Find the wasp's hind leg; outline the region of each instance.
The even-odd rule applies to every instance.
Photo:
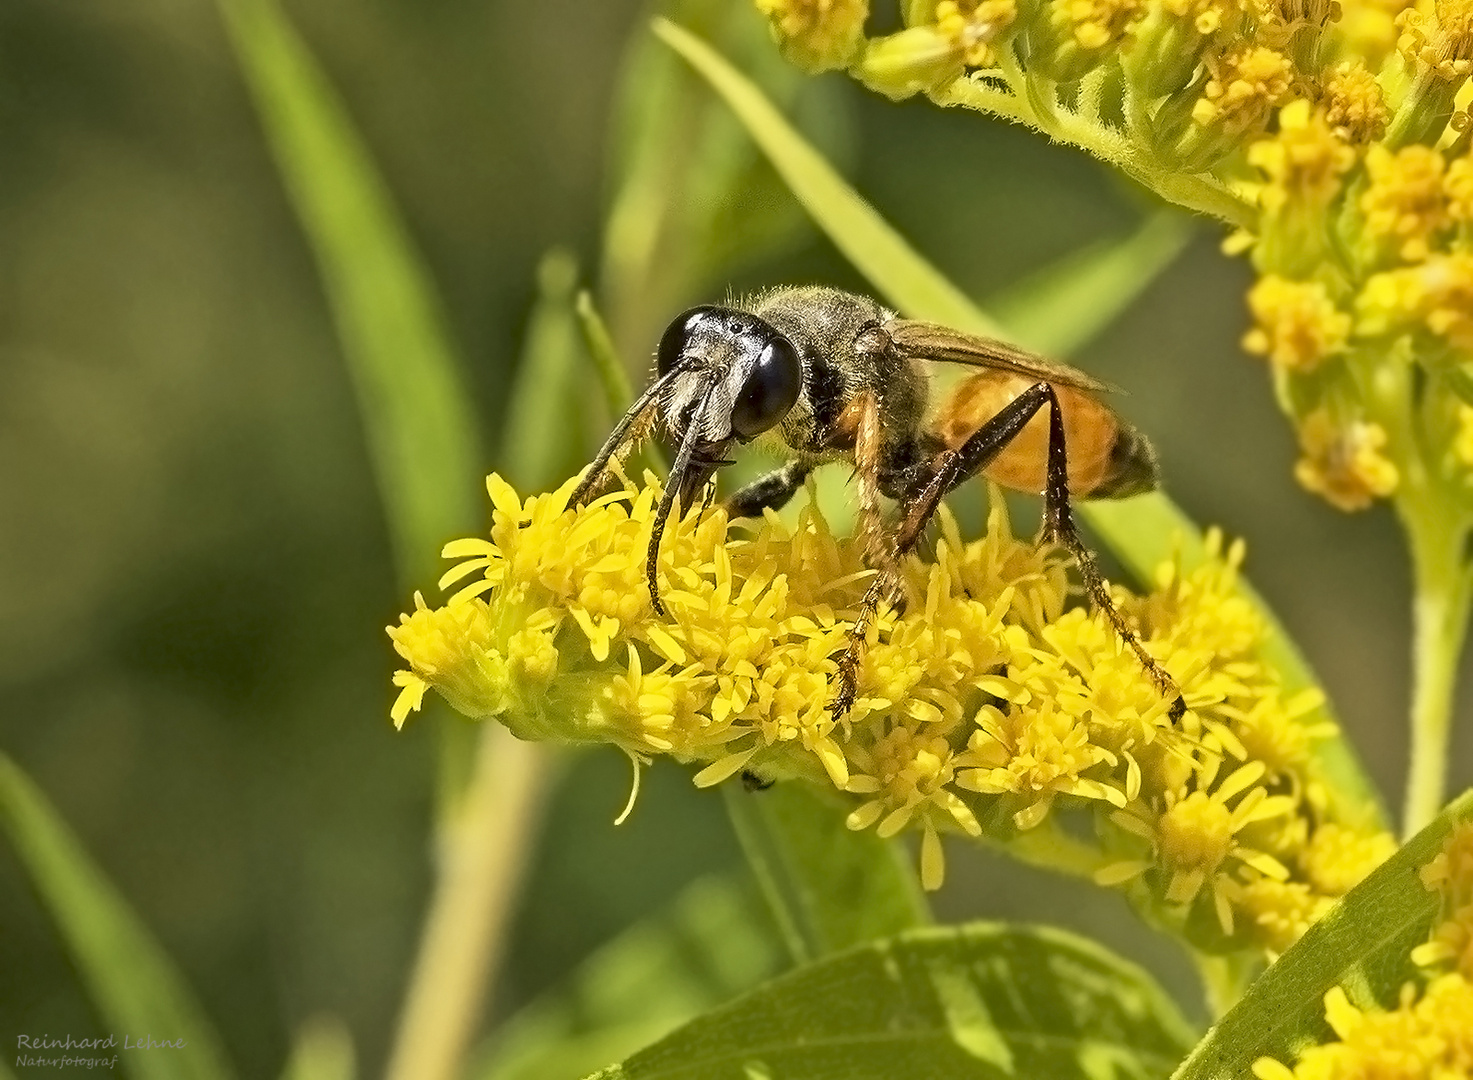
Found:
[[[814,465],[794,458],[782,466],[752,481],[727,497],[723,502],[729,516],[734,519],[760,517],[767,508],[780,509],[789,502],[806,480]]]
[[[1105,616],[1121,640],[1129,646],[1162,695],[1170,699],[1169,716],[1174,724],[1185,714],[1185,702],[1174,680],[1146,650],[1133,628],[1128,625],[1111,598],[1107,583],[1101,574],[1093,554],[1080,538],[1073,520],[1068,488],[1067,459],[1063,422],[1057,400],[1050,389],[1049,395],[1053,402],[1050,412],[1050,429],[1043,529],[1043,540],[1064,546],[1076,562],[1086,589],[1093,603]]]
[[[1162,694],[1173,698],[1169,716],[1176,722],[1186,709],[1175,683],[1146,650],[1115,607],[1093,557],[1074,528],[1067,484],[1067,457],[1062,416],[1055,393],[1048,383],[1040,381],[1027,389],[972,434],[959,448],[936,455],[932,468],[918,476],[903,497],[904,516],[893,538],[893,559],[896,563],[915,548],[945,494],[985,469],[1004,450],[1042,407],[1050,407],[1049,455],[1045,496],[1045,538],[1062,546],[1075,558],[1092,601],[1103,611],[1120,638],[1129,645]],[[883,581],[877,580],[864,596],[846,649],[838,661],[838,689],[832,711],[835,718],[846,714],[856,696],[858,665],[866,632],[887,590]]]

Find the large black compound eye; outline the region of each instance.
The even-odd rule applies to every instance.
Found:
[[[712,306],[706,305],[689,309],[675,318],[665,330],[659,342],[656,355],[657,367],[657,376],[664,376],[674,369],[681,359],[692,333],[700,322],[723,310]]]
[[[768,340],[740,391],[732,409],[731,424],[734,433],[741,439],[752,439],[773,427],[787,414],[798,398],[801,382],[801,367],[797,351],[787,338],[774,332]]]

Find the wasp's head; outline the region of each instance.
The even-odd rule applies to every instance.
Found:
[[[793,344],[764,320],[745,312],[717,306],[702,306],[688,310],[676,318],[664,332],[657,350],[657,375],[664,385],[660,398],[660,414],[680,448],[669,480],[686,508],[719,467],[728,463],[723,456],[734,442],[746,443],[777,425],[797,401],[802,382],[801,362]]]

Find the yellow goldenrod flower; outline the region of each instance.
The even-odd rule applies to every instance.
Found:
[[[1473,254],[1458,252],[1450,255],[1433,255],[1417,266],[1375,274],[1368,279],[1357,300],[1357,334],[1368,337],[1421,328],[1453,349],[1465,353],[1473,352]]]
[[[1287,370],[1305,372],[1312,370],[1328,357],[1343,351],[1350,334],[1352,322],[1350,315],[1338,310],[1323,284],[1316,282],[1291,282],[1273,274],[1261,279],[1249,292],[1248,301],[1257,326],[1244,337],[1243,346],[1247,351],[1268,357],[1272,363]]]
[[[1083,50],[1098,50],[1121,42],[1129,32],[1131,21],[1136,18],[1142,6],[1140,0],[1050,0],[1049,19],[1056,28],[1068,34],[1077,48]]]
[[[1364,144],[1382,138],[1389,117],[1383,91],[1370,70],[1360,60],[1347,60],[1338,64],[1325,81],[1325,95],[1326,121],[1341,137],[1354,144]]]
[[[1342,176],[1356,163],[1355,153],[1337,133],[1325,112],[1312,109],[1309,102],[1301,100],[1286,105],[1278,114],[1279,130],[1273,137],[1255,142],[1248,150],[1248,161],[1266,174],[1268,181],[1259,197],[1260,204],[1268,213],[1278,213],[1290,202],[1321,212],[1340,190]]]
[[[1293,66],[1288,57],[1270,48],[1250,43],[1240,43],[1220,55],[1208,54],[1207,61],[1211,76],[1192,110],[1192,119],[1202,127],[1217,126],[1236,136],[1265,122],[1271,108],[1282,103],[1289,92],[1293,78]]]
[[[1360,202],[1368,234],[1392,245],[1397,255],[1406,262],[1422,260],[1428,257],[1430,240],[1447,224],[1446,202],[1442,184],[1445,162],[1441,154],[1433,148],[1416,144],[1404,147],[1394,153],[1378,143],[1367,152],[1366,165],[1370,183]]]
[[[1320,893],[1330,896],[1343,895],[1395,852],[1396,844],[1388,834],[1354,829],[1332,822],[1326,822],[1317,829],[1299,855],[1300,866],[1310,884]]]
[[[937,25],[928,23],[911,27],[894,34],[866,40],[861,58],[850,72],[868,87],[896,100],[925,92],[938,92],[964,75],[964,49],[957,38],[944,34]]]
[[[996,65],[997,57],[993,47],[1011,27],[1017,16],[1016,0],[940,0],[935,9],[937,31],[953,44],[967,67],[987,68]]]
[[[1148,839],[1156,853],[1157,863],[1166,881],[1163,900],[1172,905],[1189,905],[1205,887],[1210,894],[1224,934],[1231,934],[1235,928],[1231,908],[1235,899],[1234,882],[1238,879],[1229,859],[1276,881],[1288,880],[1291,872],[1273,856],[1243,844],[1238,836],[1246,827],[1295,812],[1295,800],[1289,795],[1270,795],[1258,783],[1266,770],[1260,761],[1235,768],[1214,790],[1166,791],[1163,810],[1154,822],[1136,820],[1128,824],[1127,811],[1115,815],[1116,822]]]
[[[1459,1077],[1473,1074],[1473,984],[1457,973],[1433,981],[1422,994],[1390,1011],[1357,1008],[1339,987],[1332,989],[1325,997],[1326,1019],[1338,1040],[1305,1049],[1292,1069],[1272,1059],[1259,1059],[1252,1068],[1258,1080],[1331,1080],[1342,1077]]]
[[[1429,941],[1412,952],[1412,959],[1417,963],[1428,967],[1451,963],[1464,977],[1473,978],[1473,823],[1463,822],[1454,829],[1438,855],[1420,870],[1421,880],[1428,889],[1441,894],[1442,916]]]
[[[1309,744],[1334,730],[1313,716],[1320,700],[1311,692],[1285,701],[1274,676],[1255,656],[1265,628],[1235,586],[1244,547],[1208,536],[1209,561],[1189,573],[1168,561],[1147,596],[1114,593],[1121,612],[1180,685],[1190,710],[1180,722],[1104,618],[1071,603],[1067,561],[1058,550],[1013,538],[1001,499],[995,501],[985,538],[967,543],[944,511],[934,560],[912,557],[902,566],[905,611],[881,610],[868,635],[852,709],[837,721],[828,709],[835,662],[871,577],[857,544],[834,537],[810,501],[791,531],[776,517],[734,526],[720,507],[669,519],[658,562],[667,617],[655,616],[645,583],[646,555],[659,495],[652,478],[575,509],[565,505],[576,483],[524,500],[494,475],[487,482],[494,506],[491,536],[447,544],[449,601],[433,610],[421,598],[389,633],[405,664],[391,716],[401,725],[431,687],[469,717],[501,721],[520,737],[613,744],[640,761],[661,754],[700,765],[696,783],[711,785],[742,772],[827,786],[849,799],[850,828],[920,832],[922,881],[934,889],[944,875],[941,834],[988,835],[1005,844],[1030,829],[1045,837],[1055,807],[1096,815],[1102,838],[1099,879],[1128,889],[1135,901],[1180,913],[1201,893],[1217,906],[1221,927],[1233,934],[1233,906],[1243,907],[1236,940],[1244,947],[1278,948],[1286,932],[1260,914],[1254,880],[1297,881],[1309,908],[1326,895],[1299,871],[1306,842],[1334,822],[1307,794],[1319,784]],[[1248,746],[1275,748],[1273,761],[1252,759]]]
[[[864,27],[869,14],[869,0],[756,0],[756,6],[770,21],[773,34],[788,59],[812,73],[844,68],[856,60],[864,41]]]
[[[1473,884],[1473,824],[1464,823],[1455,828],[1440,854],[1420,870],[1426,887],[1442,893],[1446,916],[1428,941],[1410,954],[1415,963],[1430,967],[1451,961],[1456,969],[1445,974],[1431,969],[1404,986],[1396,1009],[1357,1007],[1341,987],[1333,987],[1325,996],[1325,1018],[1335,1039],[1300,1051],[1294,1067],[1267,1057],[1254,1062],[1253,1071],[1258,1080],[1334,1080],[1363,1077],[1452,1078],[1473,1075],[1473,982],[1469,982],[1473,959]],[[1329,836],[1323,846],[1344,842],[1345,836]]]
[[[1442,80],[1459,80],[1467,76],[1473,68],[1473,4],[1468,0],[1435,0],[1433,16],[1414,8],[1404,11],[1398,19],[1403,33],[1396,47],[1410,60],[1420,63]]]
[[[1314,411],[1301,423],[1299,435],[1302,457],[1296,464],[1295,476],[1304,488],[1320,495],[1339,509],[1350,511],[1366,509],[1375,498],[1389,496],[1395,489],[1400,478],[1396,467],[1381,451],[1387,442],[1386,433],[1378,424],[1361,420],[1337,421],[1323,408]]]
[[[1473,157],[1466,153],[1453,160],[1448,166],[1443,183],[1447,214],[1450,220],[1465,225],[1473,223]]]
[[[1285,951],[1334,905],[1333,898],[1315,892],[1307,882],[1292,880],[1288,881],[1249,871],[1242,879],[1219,887],[1230,899],[1232,908],[1269,953],[1275,956]]]
[[[1239,5],[1229,0],[1162,0],[1161,6],[1163,10],[1178,19],[1190,20],[1198,34],[1208,35],[1216,32],[1239,11]]]

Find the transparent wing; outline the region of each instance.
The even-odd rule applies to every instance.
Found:
[[[887,323],[884,328],[897,348],[906,356],[1002,370],[1058,385],[1064,385],[1095,393],[1114,392],[1117,388],[1070,366],[1054,362],[1002,340],[974,335],[940,324],[914,320],[896,319]]]

